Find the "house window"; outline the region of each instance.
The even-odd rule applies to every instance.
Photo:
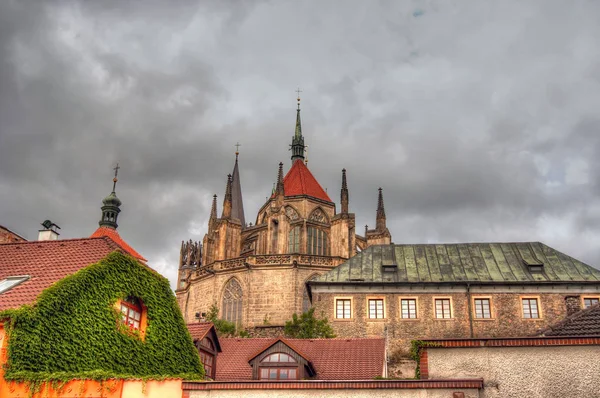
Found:
[[[401,318],[406,319],[416,319],[417,317],[416,306],[416,299],[401,299]]]
[[[290,355],[283,353],[275,353],[269,355],[262,360],[259,370],[259,378],[269,380],[294,380],[298,379],[298,368],[296,360]]]
[[[587,297],[585,298],[584,299],[584,308],[587,308],[591,306],[596,305],[600,303],[600,298],[596,297]]]
[[[474,304],[475,318],[480,319],[491,319],[490,299],[486,298],[478,298],[474,300]]]
[[[523,317],[527,319],[536,319],[540,318],[538,306],[538,298],[523,298],[522,301]]]
[[[231,279],[225,287],[222,302],[222,318],[237,325],[242,324],[243,298],[243,293],[242,288],[237,279]]]
[[[139,330],[141,321],[142,307],[138,299],[131,297],[129,297],[121,301],[120,305],[121,315],[122,320],[124,324],[129,326],[132,330]]]
[[[321,229],[313,227],[308,227],[307,230],[308,235],[307,240],[307,253],[314,255],[322,255],[324,256],[329,255],[328,238],[327,233]]]
[[[197,346],[199,351],[200,358],[205,370],[205,375],[207,378],[214,379],[215,377],[215,373],[216,349],[214,344],[210,338],[204,337]]]
[[[372,319],[383,319],[384,317],[384,300],[382,299],[370,299],[368,300],[369,310],[369,318]]]
[[[441,319],[451,319],[452,316],[451,311],[451,303],[450,299],[435,299],[435,310],[436,318]]]
[[[349,299],[336,299],[336,318],[339,319],[350,319],[351,317],[351,300]]]
[[[288,252],[291,253],[299,253],[300,251],[300,236],[301,230],[300,226],[295,226],[290,230],[288,238]]]

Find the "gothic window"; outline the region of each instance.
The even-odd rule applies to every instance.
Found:
[[[271,254],[277,254],[278,233],[278,222],[277,220],[273,220],[272,225],[272,233],[271,238],[272,236],[271,245]]]
[[[300,241],[301,227],[299,226],[295,226],[290,230],[288,240],[288,253],[299,253],[300,251]]]
[[[316,274],[307,279],[304,285],[303,293],[302,312],[304,313],[308,311],[311,307],[311,304],[307,289],[306,282],[316,279],[320,275]]]
[[[236,279],[231,279],[225,287],[222,302],[222,318],[237,325],[240,325],[242,321],[243,299],[243,294],[242,287]]]
[[[285,208],[285,212],[288,218],[293,221],[297,220],[299,217],[298,213],[292,207],[288,206]]]
[[[330,254],[329,253],[328,237],[327,232],[317,228],[313,227],[308,227],[307,230],[308,234],[307,239],[307,254],[320,255],[326,256]]]
[[[309,219],[309,220],[323,223],[327,223],[327,217],[323,211],[319,208],[317,208],[310,214]]]

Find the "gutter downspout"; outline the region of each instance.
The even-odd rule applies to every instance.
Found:
[[[470,285],[471,284],[467,283],[467,292],[468,306],[469,322],[470,334],[470,338],[474,338],[473,321],[472,304],[471,300]]]

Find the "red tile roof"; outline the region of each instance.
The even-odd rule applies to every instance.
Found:
[[[383,375],[385,352],[385,339],[285,339],[284,342],[295,349],[301,351],[303,356],[309,359],[316,371],[316,380],[364,380]],[[225,381],[252,380],[252,369],[248,362],[260,349],[264,350],[279,340],[275,338],[224,338],[220,340],[222,351],[217,358],[217,366],[216,381]]]
[[[193,340],[200,340],[205,337],[214,326],[212,322],[198,322],[194,323],[187,323],[187,327]]]
[[[32,304],[41,292],[59,280],[89,265],[97,262],[115,250],[125,250],[108,237],[75,239],[48,241],[35,241],[0,244],[0,280],[13,276],[21,276],[28,275],[30,278],[9,290],[0,294],[0,310],[17,308],[25,304]]]
[[[285,196],[305,195],[330,202],[333,202],[317,181],[303,161],[300,159],[295,161],[290,169],[284,178],[284,192]]]
[[[126,242],[121,238],[117,230],[109,227],[101,226],[89,237],[93,238],[100,237],[108,237],[116,243],[130,255],[145,263],[147,260],[136,251]]]

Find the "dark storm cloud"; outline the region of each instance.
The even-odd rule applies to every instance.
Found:
[[[302,115],[310,168],[334,200],[339,202],[340,170],[347,167],[352,211],[357,213],[357,231],[374,224],[377,188],[383,186],[389,227],[396,242],[432,242],[540,240],[596,266],[600,265],[600,251],[595,244],[600,237],[600,137],[600,50],[598,46],[600,6],[595,2],[530,1],[495,2],[418,0],[378,2],[266,2],[1,2],[0,12],[0,223],[34,239],[38,223],[48,217],[63,227],[63,237],[88,236],[96,227],[101,199],[110,192],[113,165],[118,161],[122,167],[117,191],[123,203],[119,229],[124,237],[172,281],[175,277],[179,241],[203,237],[213,192],[219,194],[219,211],[226,179],[233,166],[234,143],[241,142],[240,166],[247,220],[253,222],[275,179],[279,160],[289,165],[289,146],[295,120],[294,88],[302,85]]]

